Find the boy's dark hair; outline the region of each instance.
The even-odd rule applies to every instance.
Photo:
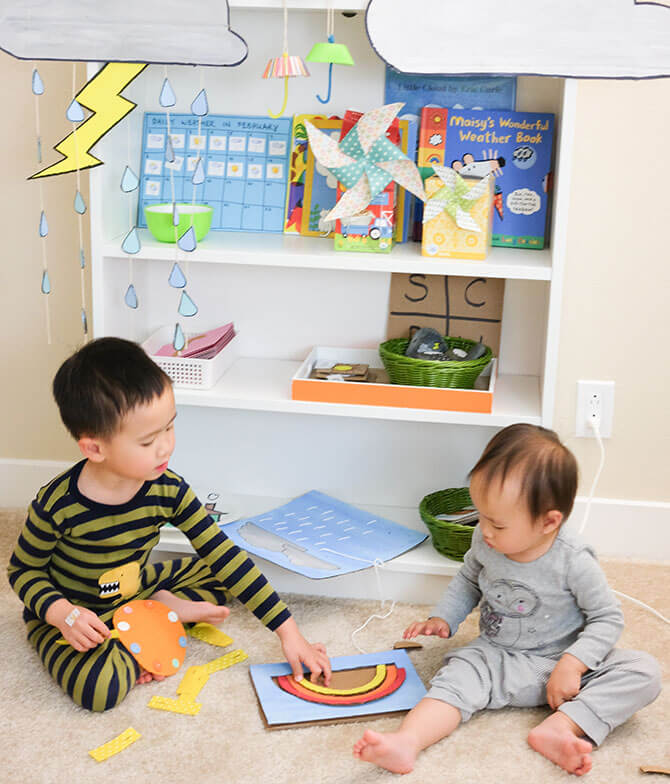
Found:
[[[545,428],[528,424],[516,424],[503,429],[491,439],[477,463],[470,472],[470,476],[479,475],[488,486],[494,479],[502,483],[511,472],[520,468],[521,495],[526,502],[531,517],[534,521],[547,512],[555,509],[561,512],[565,521],[572,510],[577,490],[578,478],[577,462],[572,452],[563,445],[555,432]]]
[[[85,436],[98,437],[108,437],[117,431],[124,415],[140,404],[146,404],[159,397],[171,383],[171,379],[144,351],[138,344],[118,338],[104,337],[86,344],[62,364],[53,380],[53,392],[63,423],[75,439]]]

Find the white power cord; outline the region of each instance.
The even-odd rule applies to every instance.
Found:
[[[604,447],[600,433],[600,419],[599,414],[594,412],[589,419],[589,423],[592,428],[600,449],[600,462],[592,483],[582,521],[579,530],[580,536],[585,528],[589,516],[591,505],[594,495],[595,489],[599,480],[605,461],[605,452]],[[657,610],[641,601],[622,592],[612,589],[615,594],[628,600],[646,609],[666,623],[670,625],[670,620],[664,616]]]

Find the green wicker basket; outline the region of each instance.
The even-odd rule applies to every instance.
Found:
[[[468,488],[451,488],[431,493],[423,498],[419,507],[420,516],[430,531],[434,548],[440,553],[453,560],[462,561],[465,554],[470,548],[474,526],[441,520],[435,517],[439,514],[453,514],[467,507],[473,505]]]
[[[472,389],[477,378],[492,359],[492,352],[489,346],[481,358],[474,360],[453,361],[449,360],[445,361],[423,360],[405,356],[405,351],[409,343],[408,339],[397,338],[385,341],[378,347],[382,361],[392,384],[446,388]],[[477,341],[461,338],[444,337],[449,348],[470,349]]]

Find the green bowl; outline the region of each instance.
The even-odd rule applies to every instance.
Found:
[[[210,230],[213,213],[213,207],[207,205],[199,204],[177,203],[176,205],[179,215],[179,222],[176,233],[173,223],[173,207],[171,203],[146,206],[144,209],[148,228],[153,236],[160,242],[175,243],[175,237],[180,238],[192,225],[198,242],[202,240]]]

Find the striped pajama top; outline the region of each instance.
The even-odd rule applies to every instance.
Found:
[[[92,501],[80,493],[76,484],[86,461],[82,460],[41,488],[29,509],[27,519],[9,563],[8,574],[11,585],[25,606],[24,619],[44,619],[49,606],[61,597],[99,613],[127,601],[117,592],[108,598],[109,586],[103,587],[101,580],[107,572],[122,572],[125,565],[138,564],[140,572],[148,560],[151,550],[158,543],[161,526],[170,523],[186,535],[199,556],[210,568],[214,576],[270,629],[274,630],[290,617],[290,612],[263,575],[244,551],[237,547],[214,522],[183,478],[168,469],[158,479],[147,481],[130,501],[121,505],[108,505]]]

